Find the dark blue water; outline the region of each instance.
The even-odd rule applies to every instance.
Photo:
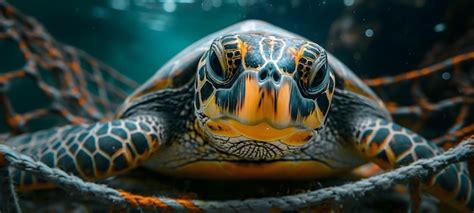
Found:
[[[137,81],[142,82],[148,78],[164,63],[183,48],[202,37],[231,24],[247,19],[261,19],[302,35],[320,44],[333,53],[356,72],[363,76],[377,76],[405,71],[430,63],[429,56],[443,57],[433,51],[436,45],[449,43],[461,39],[463,35],[470,27],[466,19],[473,20],[467,8],[474,8],[469,1],[423,1],[394,0],[388,1],[341,0],[314,1],[310,0],[273,1],[253,0],[161,0],[129,0],[85,1],[77,0],[63,1],[45,0],[41,1],[18,0],[10,2],[22,11],[35,17],[44,24],[47,28],[59,41],[79,47]]]

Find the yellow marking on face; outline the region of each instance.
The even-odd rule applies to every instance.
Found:
[[[320,127],[321,125],[321,121],[322,115],[320,118],[320,114],[316,112],[321,110],[318,107],[315,111],[311,112],[309,116],[307,116],[304,120],[305,125],[309,127],[310,128],[315,129]]]
[[[257,82],[253,78],[247,77],[245,80],[245,94],[244,99],[242,105],[238,110],[237,112],[239,116],[240,117],[245,120],[253,120],[256,118],[260,117],[262,113],[258,111],[260,111],[258,105],[262,95],[258,86]]]
[[[293,127],[281,129],[278,129],[271,126],[268,123],[264,122],[254,125],[246,125],[234,120],[228,119],[230,120],[208,120],[205,125],[211,133],[216,135],[230,137],[236,137],[243,136],[252,139],[260,141],[265,141],[269,142],[280,141],[288,145],[299,146],[303,145],[309,141],[313,136],[313,130],[306,130],[298,129]]]
[[[296,67],[299,63],[299,61],[303,55],[304,51],[305,50],[304,45],[300,47],[297,53],[295,58],[294,59]]]
[[[207,128],[214,134],[222,136],[233,137],[237,137],[241,135],[228,125],[221,121],[218,121],[208,120],[206,123]]]
[[[275,119],[276,122],[281,123],[289,122],[291,119],[290,107],[291,87],[289,83],[285,81],[286,82],[283,82],[280,88],[277,98],[278,102],[276,103],[277,105],[277,109],[276,113],[277,115]]]
[[[274,141],[283,139],[294,133],[299,130],[293,127],[281,129],[277,129],[271,126],[265,122],[260,123],[256,125],[246,125],[234,120],[228,120],[224,121],[235,130],[242,134],[242,135],[247,137],[253,139],[261,141]]]
[[[248,76],[245,80],[245,95],[242,103],[239,103],[235,114],[244,121],[255,122],[265,120],[270,120],[273,122],[281,124],[292,122],[290,111],[290,107],[291,87],[289,82],[283,81],[278,91],[271,89],[259,88],[257,80]]]
[[[297,146],[302,145],[309,141],[313,136],[313,131],[303,131],[296,133],[289,137],[281,141],[282,142],[286,144],[291,145]]]
[[[295,59],[297,57],[298,53],[298,49],[294,48],[296,47],[290,47],[292,48],[288,48],[288,50],[291,56]]]
[[[274,180],[281,179],[286,179],[301,180],[333,176],[343,171],[334,170],[323,164],[316,161],[283,161],[264,163],[255,163],[216,161],[199,161],[181,167],[176,169],[160,169],[159,171],[165,174],[178,177],[192,177],[198,179],[212,179],[235,180],[258,179]]]
[[[209,99],[204,102],[203,104],[206,105],[204,112],[206,115],[212,118],[218,117],[220,113],[220,110],[217,104],[215,104],[215,95],[211,95]]]
[[[241,57],[243,61],[246,57],[247,53],[247,47],[248,47],[246,43],[241,41],[240,39],[238,40],[239,44],[239,48],[241,53]],[[244,65],[245,67],[245,63],[241,63]]]

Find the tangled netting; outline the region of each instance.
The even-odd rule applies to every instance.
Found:
[[[397,121],[428,138],[433,142],[445,148],[451,147],[465,137],[474,134],[474,69],[472,65],[474,58],[474,50],[445,60],[439,63],[420,69],[410,71],[394,76],[365,80],[365,83],[375,89],[384,100],[387,107]]]
[[[0,74],[0,105],[4,117],[2,127],[8,127],[2,132],[9,132],[15,134],[32,131],[53,126],[97,121],[112,118],[114,110],[138,84],[121,75],[120,73],[83,52],[73,47],[62,44],[54,40],[37,21],[20,13],[8,4],[0,0],[0,47],[2,54],[0,65],[4,69]],[[34,98],[28,102],[33,104],[25,106],[25,98]],[[18,60],[22,63],[13,63]]]
[[[240,200],[216,201],[209,201],[135,195],[124,191],[120,191],[101,185],[84,181],[61,170],[49,167],[4,145],[0,145],[0,210],[7,212],[20,212],[9,168],[14,168],[30,172],[45,180],[51,181],[63,189],[108,205],[113,204],[118,208],[135,207],[196,211],[214,211],[293,210],[311,206],[316,206],[327,200],[340,201],[349,198],[359,198],[370,192],[387,189],[398,183],[406,183],[415,178],[426,177],[452,163],[462,161],[474,155],[474,139],[469,139],[456,146],[464,137],[474,134],[473,113],[473,73],[465,68],[474,58],[474,52],[468,52],[429,67],[412,71],[396,76],[365,80],[367,84],[376,89],[397,121],[420,132],[446,148],[457,146],[442,155],[429,159],[420,160],[408,166],[383,174],[348,184],[287,196]],[[139,86],[111,68],[76,48],[62,44],[54,40],[37,21],[20,13],[4,1],[0,1],[0,67],[8,67],[0,72],[0,116],[2,140],[10,136],[56,126],[106,120],[113,117],[114,110],[135,87]],[[439,124],[440,118],[445,126],[431,126],[430,124]],[[24,102],[35,102],[26,107]],[[35,99],[25,101],[25,97]],[[21,60],[20,64],[12,63]],[[415,122],[409,120],[415,118]],[[448,122],[449,118],[455,118]]]

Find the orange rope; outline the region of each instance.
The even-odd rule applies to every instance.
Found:
[[[469,133],[474,133],[474,124],[470,124],[470,125],[463,127],[463,128],[448,134],[446,134],[438,138],[432,139],[433,142],[437,144],[443,143],[443,148],[450,148],[457,144],[458,141],[449,141],[450,139],[455,138],[463,137],[463,136],[471,134]],[[474,136],[474,134],[472,134],[471,137]],[[459,140],[459,142],[462,141],[464,140]],[[469,138],[464,138],[467,139]]]
[[[375,87],[388,84],[398,83],[402,81],[410,80],[414,79],[434,73],[442,70],[448,66],[452,66],[470,60],[474,59],[474,51],[458,55],[457,55],[447,60],[430,66],[425,68],[409,71],[405,73],[399,74],[394,76],[369,79],[364,80],[365,84],[372,87]]]
[[[119,191],[119,192],[126,201],[127,202],[133,206],[136,207],[153,208],[162,209],[168,212],[172,210],[169,205],[162,201],[160,198],[148,196],[137,195],[127,192],[123,191]],[[204,211],[195,205],[194,204],[191,200],[185,199],[174,199],[174,201],[180,204],[190,212],[200,213]]]
[[[0,84],[3,84],[10,80],[14,78],[21,78],[26,76],[26,72],[24,70],[20,70],[18,71],[13,71],[5,73],[2,73],[0,76]]]
[[[179,203],[185,207],[188,211],[192,212],[199,213],[203,212],[200,208],[195,205],[191,200],[185,199],[175,199],[175,201]]]
[[[443,136],[447,138],[450,137],[458,137],[464,135],[465,135],[470,132],[474,132],[474,124],[471,124],[467,126],[452,133],[445,136]]]
[[[147,197],[139,195],[132,194],[128,192],[123,191],[119,191],[119,192],[125,200],[133,206],[136,207],[141,207],[156,208],[163,209],[167,211],[171,210],[167,204],[162,201],[158,198],[154,197]]]

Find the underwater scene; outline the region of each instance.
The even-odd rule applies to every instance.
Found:
[[[474,208],[474,30],[473,0],[440,1],[414,0],[148,0],[61,1],[0,0],[0,212],[341,212],[472,212]]]

